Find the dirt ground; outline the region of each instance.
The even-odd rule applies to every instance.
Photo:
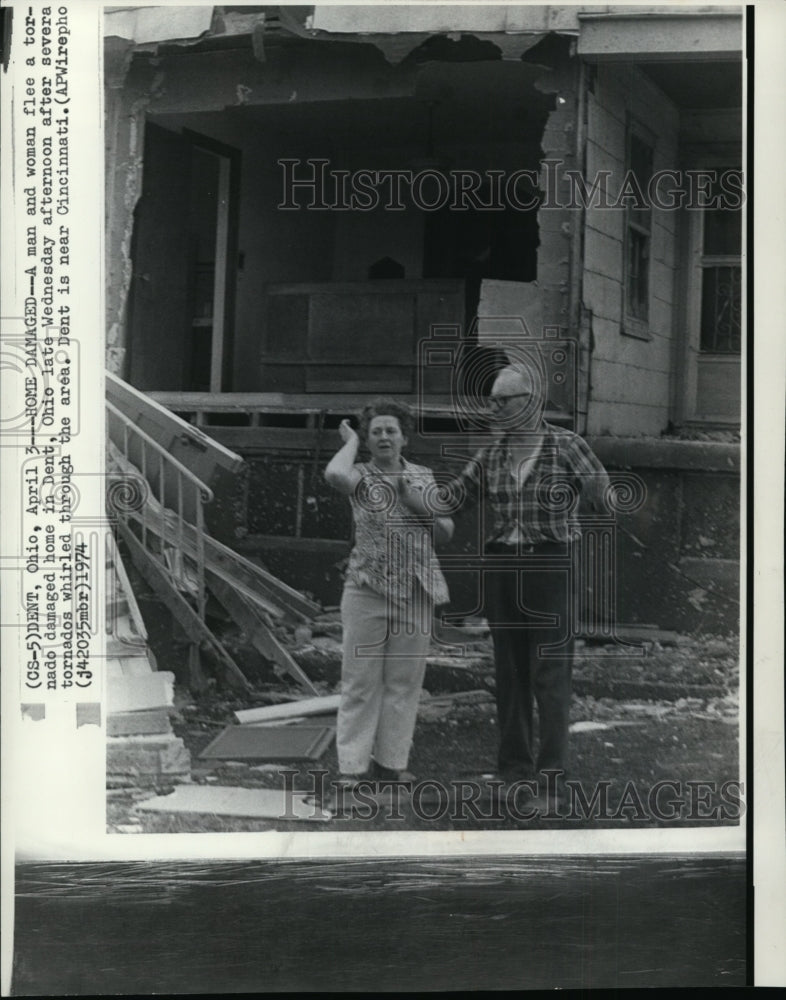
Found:
[[[494,771],[497,739],[490,642],[480,629],[459,665],[436,647],[430,660],[409,766],[415,782],[402,792],[383,791],[368,809],[359,804],[325,824],[288,820],[255,820],[196,814],[144,813],[135,808],[141,800],[173,790],[173,786],[108,789],[107,823],[109,832],[144,833],[341,829],[349,831],[549,828],[558,829],[737,825],[745,820],[744,789],[739,786],[738,642],[734,636],[681,636],[654,632],[634,657],[617,647],[580,643],[574,670],[570,778],[573,785],[561,815],[533,811],[529,789],[523,788],[512,800],[479,777]],[[200,761],[200,753],[234,718],[234,710],[303,696],[287,679],[268,676],[258,682],[253,695],[233,696],[215,689],[195,700],[184,687],[177,687],[172,725],[192,754],[192,783],[280,789],[283,770],[300,772],[291,781],[296,789],[311,791],[338,776],[334,743],[315,764]],[[294,654],[325,695],[338,691],[338,623],[328,615],[323,627],[302,641]],[[165,624],[157,623],[155,613],[148,624],[160,669],[169,669],[167,657],[177,656]],[[435,790],[434,781],[445,787],[445,795]],[[323,779],[308,772],[323,772]]]

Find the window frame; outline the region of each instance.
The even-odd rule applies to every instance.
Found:
[[[680,215],[678,254],[682,262],[677,275],[679,292],[675,301],[675,370],[674,421],[679,426],[691,425],[712,428],[739,428],[741,421],[744,392],[742,377],[747,329],[745,306],[745,208],[742,208],[742,241],[739,255],[704,254],[705,210],[682,208]],[[740,267],[742,282],[742,333],[741,354],[701,351],[701,332],[703,269],[714,264]],[[708,371],[714,368],[722,378],[722,369],[737,368],[740,380],[740,408],[735,418],[725,414],[699,411],[699,367]],[[740,158],[740,147],[730,143],[720,142],[694,150],[690,145],[683,150],[683,169],[711,170],[734,169]]]
[[[631,205],[626,205],[624,222],[622,284],[622,320],[619,331],[624,335],[645,341],[652,341],[652,335],[650,327],[652,250],[654,225],[652,204],[648,208],[648,226],[643,225],[632,216],[635,210]],[[636,316],[629,308],[629,285],[630,277],[629,266],[632,237],[633,232],[646,238],[647,251],[646,258],[646,317]],[[634,139],[647,147],[651,155],[651,176],[654,172],[657,140],[656,134],[628,112],[626,119],[625,158],[625,175],[626,179],[633,170],[632,148]],[[650,179],[648,176],[645,183],[638,183],[645,192]]]

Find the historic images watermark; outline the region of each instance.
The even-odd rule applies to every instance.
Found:
[[[538,169],[498,170],[455,169],[446,171],[430,168],[414,171],[410,169],[337,169],[328,158],[283,158],[276,161],[281,169],[282,197],[277,209],[295,211],[303,208],[314,211],[403,211],[410,207],[430,213],[442,210],[498,212],[508,210],[523,212],[544,209],[648,210],[710,209],[739,210],[745,202],[745,177],[741,169],[662,169],[643,179],[631,169],[618,176],[612,170],[601,170],[588,180],[581,171],[565,167],[561,159],[545,158]]]
[[[572,825],[595,821],[659,824],[679,822],[698,824],[739,823],[746,811],[744,783],[734,779],[725,781],[661,779],[646,787],[629,780],[621,789],[609,780],[600,780],[591,785],[571,779],[562,780],[563,771],[544,770],[545,784],[526,779],[509,782],[493,778],[437,780],[360,780],[348,787],[340,783],[327,781],[329,771],[318,769],[305,771],[310,787],[295,789],[294,783],[302,772],[283,769],[284,809],[280,819],[295,819],[294,794],[300,800],[305,793],[318,815],[328,801],[335,816],[370,822],[414,819],[429,823],[456,822],[481,822],[489,824],[559,820]]]

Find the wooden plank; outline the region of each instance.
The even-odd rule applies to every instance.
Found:
[[[321,611],[319,607],[255,564],[219,543],[208,535],[204,535],[206,569],[227,582],[275,618],[280,618],[287,614],[299,622],[309,622]],[[177,530],[168,526],[163,530],[159,522],[148,523],[148,529],[171,544],[180,544]],[[186,554],[194,558],[196,553],[196,530],[186,524],[182,541]],[[143,519],[135,512],[128,516],[141,525]]]
[[[213,308],[210,383],[211,391],[221,391],[224,361],[225,320],[227,288],[227,256],[230,203],[230,160],[225,156],[218,156],[219,165],[217,228],[215,240],[216,254],[214,273]]]
[[[137,634],[141,640],[146,641],[148,637],[143,619],[126,571],[113,533],[109,531],[107,540],[111,559],[120,585],[121,590],[128,603],[129,609]]]
[[[340,702],[340,694],[321,697],[243,710],[236,711],[235,716],[241,724],[260,722],[290,717],[324,714],[338,709]]]
[[[107,398],[134,426],[124,430],[123,418],[109,411],[107,415],[108,438],[122,451],[127,447],[129,460],[136,466],[138,475],[143,470],[154,494],[169,507],[176,508],[181,475],[166,459],[155,452],[152,446],[133,432],[135,428],[147,435],[173,459],[179,462],[214,492],[215,500],[204,508],[205,522],[212,535],[230,541],[235,537],[240,520],[235,497],[240,488],[243,459],[220,443],[137,390],[107,373]],[[182,512],[186,520],[196,524],[198,496],[190,484],[182,489]]]
[[[220,441],[244,454],[285,452],[298,453],[312,457],[319,446],[324,459],[324,466],[341,443],[337,429],[327,429],[320,433],[317,429],[262,426],[234,427],[215,425],[209,428],[210,434]],[[427,436],[413,435],[408,452],[417,453],[418,457],[426,455],[438,457],[442,454],[442,446],[452,437],[455,441],[456,432],[435,433],[430,431]]]
[[[172,794],[138,802],[135,807],[142,811],[159,812],[188,813],[290,821],[295,820],[325,822],[333,818],[331,814],[307,799],[306,794],[280,789],[229,787],[216,786],[180,785]]]
[[[255,648],[264,656],[280,666],[313,694],[319,695],[319,692],[307,675],[278,640],[256,610],[244,596],[233,589],[232,585],[209,572],[207,582],[210,589],[234,620],[244,631]]]
[[[261,551],[285,549],[294,552],[323,552],[332,554],[337,557],[348,554],[352,544],[346,540],[303,537],[298,538],[290,536],[250,534],[238,541],[238,549],[251,553]]]
[[[321,413],[344,415],[357,411],[368,402],[369,393],[285,393],[281,392],[223,393],[151,391],[147,397],[172,410],[180,412],[245,413]],[[414,397],[408,402],[417,403],[420,411],[450,416],[454,414],[454,404],[451,395],[434,394],[421,401]]]
[[[266,288],[266,295],[343,295],[353,298],[360,294],[372,293],[376,295],[394,295],[423,293],[464,294],[464,282],[460,279],[377,279],[357,282],[293,283],[268,284]]]
[[[167,573],[146,550],[127,525],[120,520],[119,527],[130,550],[136,566],[186,632],[190,639],[196,644],[203,641],[211,648],[221,663],[226,667],[229,681],[244,690],[250,690],[251,686],[239,667],[206,625],[183,597],[173,586]]]
[[[196,476],[209,485],[212,474],[217,466],[233,473],[239,472],[243,465],[242,458],[224,447],[159,403],[151,396],[138,390],[115,375],[106,371],[106,396],[130,418],[165,447],[172,448],[172,454],[190,468]]]

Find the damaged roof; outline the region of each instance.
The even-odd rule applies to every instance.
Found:
[[[218,47],[250,41],[256,55],[263,59],[265,42],[289,38],[375,45],[392,65],[400,62],[436,35],[455,43],[470,36],[486,47],[478,50],[476,58],[518,59],[549,33],[578,38],[578,54],[595,58],[616,58],[647,53],[663,59],[696,56],[702,58],[738,55],[742,44],[742,6],[686,6],[657,8],[622,5],[561,6],[555,5],[325,5],[305,6],[202,6],[112,7],[105,10],[105,36],[129,41],[137,50],[156,50],[159,46]],[[688,25],[701,26],[698,32],[685,31]]]

